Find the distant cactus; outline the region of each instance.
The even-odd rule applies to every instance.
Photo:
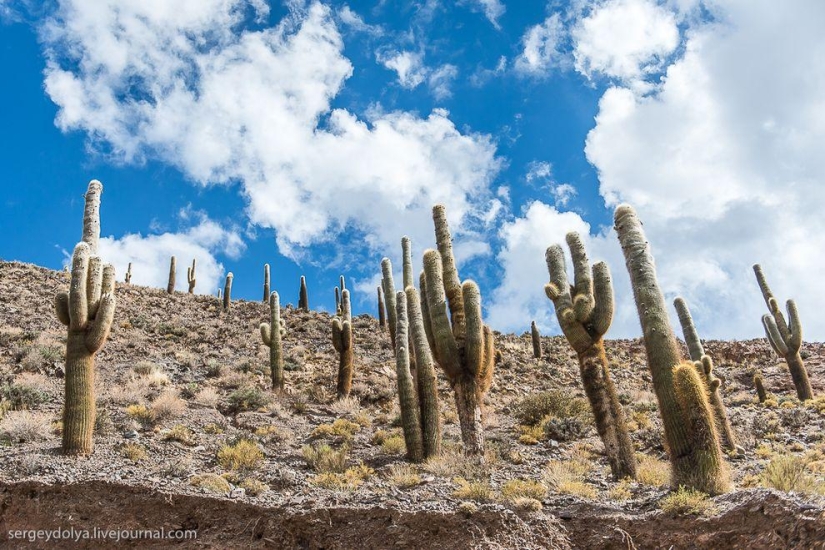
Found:
[[[222,305],[223,311],[227,311],[230,309],[231,301],[231,292],[232,284],[234,276],[232,272],[229,272],[226,277],[222,300]]]
[[[533,351],[533,356],[538,359],[541,358],[542,353],[541,349],[541,345],[540,334],[535,321],[531,321],[531,336]]]
[[[386,302],[386,307],[389,324],[389,329],[391,341],[395,350],[397,320],[396,315],[396,292],[394,284],[391,261],[387,258],[383,258],[381,263],[382,271],[382,287]]]
[[[171,294],[174,292],[176,283],[176,260],[175,256],[172,256],[170,261],[169,276],[167,288],[167,293]]]
[[[126,285],[131,283],[132,274],[131,269],[132,271],[132,263],[130,262],[129,261],[127,271],[125,275],[125,281]]]
[[[433,353],[439,365],[444,371],[454,390],[465,451],[468,455],[484,456],[484,439],[481,411],[483,399],[492,382],[495,352],[492,331],[482,321],[480,292],[475,282],[468,280],[462,284],[459,279],[452,250],[452,241],[443,204],[433,207],[433,216],[438,250],[427,250],[424,254],[424,276],[422,290],[422,302],[427,301],[425,327],[429,324],[434,346]]]
[[[386,320],[385,307],[382,293],[380,285],[377,288],[378,310],[379,327],[382,329],[386,327]]]
[[[299,294],[298,309],[307,312],[309,311],[308,296],[307,286],[305,277],[301,275],[300,282],[300,289]]]
[[[665,443],[672,467],[671,483],[675,488],[681,485],[710,494],[724,492],[728,487],[727,473],[724,462],[714,457],[722,457],[713,416],[706,405],[700,406],[708,391],[692,364],[682,369],[683,360],[669,320],[663,296],[657,282],[654,261],[640,221],[632,207],[622,204],[616,209],[614,217],[615,227],[625,258],[641,323],[649,368],[663,423]],[[702,429],[706,429],[707,433],[698,433]]]
[[[269,297],[270,315],[270,323],[260,323],[260,332],[264,344],[270,348],[270,366],[272,389],[278,391],[283,391],[284,387],[284,375],[282,345],[282,337],[285,331],[282,320],[280,316],[280,310],[279,297],[277,292],[272,292]]]
[[[196,284],[196,259],[193,259],[192,266],[187,268],[187,273],[188,293],[193,295]]]
[[[336,286],[334,289],[335,305],[335,313],[336,315],[340,315],[341,311],[341,304],[340,291],[339,287]]]
[[[571,253],[574,270],[574,285],[570,285],[567,278],[564,253],[560,245],[553,245],[546,250],[546,261],[551,281],[545,287],[545,292],[554,305],[559,324],[566,338],[578,355],[582,382],[595,419],[597,430],[603,442],[614,480],[636,476],[636,464],[633,446],[627,428],[622,407],[612,380],[605,352],[603,338],[612,321],[613,311],[613,292],[609,269],[606,263],[600,262],[591,267],[583,244],[578,233],[572,232],[565,236]]]
[[[712,359],[704,353],[704,349],[695,327],[689,308],[683,298],[678,297],[673,301],[675,306],[689,352],[690,359],[698,365],[698,370],[704,377],[704,381],[708,389],[710,404],[715,416],[717,430],[723,447],[730,451],[736,451],[736,439],[721,395],[720,380],[714,376]]]
[[[263,302],[265,303],[270,300],[270,268],[269,264],[264,264],[264,273],[263,296]]]
[[[339,354],[339,365],[337,387],[337,398],[341,398],[349,396],[352,384],[353,368],[353,339],[351,313],[349,291],[344,289],[341,294],[342,310],[340,316],[336,316],[332,321],[332,339],[334,348]]]
[[[758,399],[760,403],[764,403],[767,399],[767,394],[766,390],[764,386],[763,378],[760,372],[757,371],[753,377],[753,382],[757,393]]]
[[[756,264],[753,268],[760,288],[770,313],[763,315],[762,322],[769,342],[778,355],[785,358],[800,401],[813,399],[813,393],[806,369],[799,352],[802,344],[802,329],[796,305],[793,299],[786,302],[789,324],[786,320],[778,304],[766,281],[760,265]]]
[[[87,455],[93,453],[93,435],[95,420],[95,386],[94,357],[104,344],[111,328],[116,302],[114,294],[115,284],[114,268],[110,265],[102,266],[99,257],[90,255],[95,253],[100,229],[99,208],[102,185],[93,179],[86,195],[86,205],[84,216],[83,240],[75,247],[72,259],[70,291],[57,293],[54,304],[57,318],[68,328],[65,375],[65,400],[63,414],[62,451],[70,455]]]

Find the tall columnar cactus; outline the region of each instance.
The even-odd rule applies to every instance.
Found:
[[[570,249],[574,268],[574,285],[568,283],[563,249],[558,245],[550,246],[546,252],[546,261],[551,281],[545,286],[545,292],[554,305],[559,324],[566,338],[578,355],[581,378],[595,419],[597,430],[603,442],[614,480],[636,476],[636,462],[622,407],[612,380],[605,352],[603,338],[612,321],[614,305],[612,283],[607,263],[599,262],[591,267],[579,234],[572,232],[567,234],[566,240]]]
[[[710,494],[722,493],[728,487],[727,474],[724,462],[706,459],[721,454],[712,413],[700,402],[708,390],[695,370],[692,377],[688,377],[689,370],[677,369],[683,362],[675,336],[670,325],[663,296],[657,282],[654,262],[640,222],[633,208],[622,204],[616,210],[614,217],[615,226],[626,261],[642,328],[648,364],[663,423],[665,443],[672,467],[671,483],[675,487],[682,485]],[[679,382],[680,392],[676,390],[676,378]],[[701,391],[695,389],[697,383]]]
[[[95,390],[94,357],[104,344],[111,328],[116,302],[114,294],[115,282],[114,268],[110,265],[102,266],[100,259],[91,255],[97,244],[100,227],[99,216],[99,205],[102,186],[98,181],[91,181],[87,195],[84,216],[83,240],[75,247],[72,259],[70,291],[57,293],[54,304],[56,315],[60,322],[68,327],[65,376],[65,400],[63,414],[62,452],[71,455],[87,455],[93,453],[93,433],[95,421]]]
[[[396,318],[397,322],[395,347],[397,382],[402,425],[408,457],[411,461],[419,462],[424,459],[423,440],[419,407],[416,388],[411,374],[410,367],[409,338],[406,301],[406,294],[400,290],[396,295]]]
[[[785,358],[800,401],[804,400],[813,399],[813,393],[806,369],[799,352],[802,344],[802,329],[796,304],[792,299],[786,302],[789,324],[785,319],[777,301],[767,283],[760,265],[756,264],[753,268],[760,288],[770,313],[763,315],[762,322],[769,342],[778,355]]]
[[[382,271],[382,285],[383,291],[386,301],[386,307],[389,325],[391,341],[394,349],[396,340],[396,327],[397,323],[396,312],[396,292],[393,277],[391,261],[387,258],[383,258],[381,263]]]
[[[422,302],[414,286],[408,286],[405,291],[410,333],[409,341],[416,358],[416,376],[418,400],[422,430],[424,454],[425,459],[439,455],[441,451],[441,424],[437,380],[433,358],[426,332],[424,318],[422,312]]]
[[[340,291],[339,287],[336,286],[334,289],[335,305],[335,313],[336,315],[340,315],[341,311],[341,306]]]
[[[226,277],[224,289],[222,299],[222,306],[224,311],[228,311],[230,309],[231,301],[231,292],[232,284],[234,276],[232,272],[229,272]]]
[[[270,290],[270,268],[269,264],[264,264],[264,272],[263,295],[263,302],[266,303],[270,298],[271,293]]]
[[[429,324],[434,346],[433,353],[439,365],[444,371],[454,391],[465,451],[469,455],[484,455],[484,437],[480,411],[483,399],[492,382],[495,357],[495,351],[492,331],[482,321],[480,292],[476,283],[470,280],[460,283],[452,251],[452,242],[443,205],[437,205],[432,209],[438,250],[427,250],[424,255],[424,284],[422,288],[422,297],[426,297],[427,306],[424,324]]]
[[[540,359],[542,354],[541,349],[541,345],[540,334],[537,326],[535,321],[531,321],[531,336],[533,351],[534,358]]]
[[[385,306],[381,288],[381,286],[377,286],[378,313],[379,327],[383,329],[386,325],[386,321]]]
[[[272,292],[269,297],[270,315],[270,323],[261,323],[260,327],[260,331],[263,342],[266,346],[270,348],[270,365],[272,389],[278,391],[283,391],[284,387],[284,375],[282,345],[282,337],[284,333],[284,329],[283,322],[280,316],[280,310],[279,297],[277,292]]]
[[[125,281],[126,285],[131,283],[132,273],[132,263],[130,262],[129,261],[127,271],[125,275]]]
[[[337,398],[348,397],[351,389],[353,372],[353,339],[351,313],[349,291],[344,289],[341,294],[342,307],[340,316],[336,316],[332,321],[332,335],[333,347],[339,354],[339,363],[337,387]]]
[[[757,393],[758,399],[760,403],[764,403],[767,399],[767,393],[764,384],[763,378],[760,372],[757,371],[753,376],[753,382]]]
[[[298,309],[307,312],[309,311],[308,298],[308,294],[305,276],[301,276],[300,281],[300,289],[299,294]]]
[[[193,295],[196,284],[196,259],[193,259],[192,266],[187,268],[187,273],[188,293]]]
[[[727,450],[736,451],[736,441],[721,394],[720,381],[713,373],[713,363],[711,358],[705,354],[703,346],[697,332],[689,309],[683,298],[678,297],[673,301],[680,322],[691,360],[697,365],[698,371],[702,374],[709,393],[709,401],[715,417],[715,422],[722,446]]]
[[[167,293],[171,294],[174,292],[176,283],[176,260],[175,256],[172,256],[170,262],[169,275],[167,287]]]

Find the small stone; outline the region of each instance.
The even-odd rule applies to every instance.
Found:
[[[243,498],[245,495],[245,489],[243,488],[237,487],[233,489],[232,489],[229,495],[231,499],[232,498]]]

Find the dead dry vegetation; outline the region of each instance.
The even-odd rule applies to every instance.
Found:
[[[608,358],[639,459],[638,480],[613,482],[579,378],[577,358],[563,337],[542,337],[542,358],[534,359],[530,335],[495,335],[501,358],[483,410],[488,447],[483,461],[463,457],[453,396],[440,372],[439,387],[444,425],[444,453],[420,465],[407,464],[400,422],[393,355],[388,336],[368,314],[354,318],[355,368],[351,398],[335,401],[338,358],[330,339],[330,315],[284,308],[285,395],[270,392],[268,349],[261,343],[257,325],[269,317],[268,304],[238,301],[225,313],[216,297],[177,293],[117,283],[117,310],[108,343],[97,355],[96,380],[98,402],[94,454],[86,459],[59,455],[65,331],[52,312],[52,297],[69,284],[66,274],[15,262],[0,264],[0,473],[4,525],[24,527],[34,516],[14,517],[26,509],[14,487],[36,482],[56,487],[110,483],[112,492],[178,495],[183,503],[208,498],[223,502],[229,518],[232,508],[307,514],[338,509],[389,510],[437,522],[437,513],[471,547],[693,547],[701,543],[746,543],[754,547],[812,547],[825,536],[825,385],[825,345],[808,342],[802,348],[817,400],[799,403],[784,361],[774,355],[766,341],[707,342],[741,451],[728,457],[736,491],[713,499],[687,490],[669,491],[669,467],[662,443],[661,424],[640,341],[606,341]],[[229,524],[198,527],[223,532],[225,546],[275,543],[309,547],[344,547],[359,540],[356,532],[324,544],[325,528],[306,539],[279,539],[259,529],[231,531]],[[753,386],[753,373],[760,370],[770,397],[760,405]],[[689,526],[698,524],[724,538],[701,540]],[[275,281],[285,304],[295,281]],[[737,514],[764,518],[762,522],[742,520]],[[375,547],[399,542],[390,535]],[[170,510],[170,526],[181,520]]]

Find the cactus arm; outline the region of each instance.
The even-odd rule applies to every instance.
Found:
[[[482,319],[480,291],[475,281],[467,280],[462,285],[462,295],[465,311],[465,348],[464,352],[466,369],[474,376],[478,376],[483,371],[484,347],[484,327]]]
[[[397,336],[395,349],[397,381],[403,431],[406,445],[408,458],[416,463],[424,459],[423,439],[419,414],[418,399],[410,370],[410,359],[408,323],[407,318],[406,295],[402,290],[396,293]]]
[[[411,252],[411,241],[406,235],[402,239],[403,276],[403,288],[405,289],[410,286],[414,286],[412,261]]]
[[[791,299],[786,304],[788,312],[790,336],[787,342],[787,346],[790,351],[798,352],[802,343],[802,327],[795,301]]]
[[[350,295],[349,290],[345,289],[341,292],[342,309],[342,313],[344,320],[351,323],[351,308]]]
[[[73,256],[70,288],[69,295],[70,330],[76,331],[85,329],[88,321],[87,280],[90,248],[84,241],[76,245]]]
[[[590,265],[585,249],[580,236],[577,232],[569,232],[566,236],[566,240],[570,251],[574,269],[573,304],[576,320],[583,323],[590,319],[595,304],[593,284]]]
[[[193,259],[191,268],[187,267],[187,273],[188,293],[193,295],[196,284],[196,259]]]
[[[442,267],[443,286],[450,312],[451,325],[454,336],[459,345],[464,336],[465,315],[461,285],[457,270],[453,253],[451,236],[447,222],[445,206],[440,204],[433,207],[433,213],[436,241]]]
[[[440,254],[436,251],[431,249],[424,252],[424,270],[426,277],[426,283],[429,319],[433,336],[435,356],[437,361],[452,381],[461,373],[459,350],[447,314],[447,297],[445,293]]]
[[[271,342],[270,325],[266,323],[261,323],[259,328],[261,334],[262,340],[265,346],[269,347],[271,346]]]
[[[573,307],[572,299],[566,273],[564,253],[560,245],[553,245],[548,247],[545,254],[545,258],[550,278],[550,283],[545,286],[545,291],[547,295],[551,300],[558,311],[564,311]]]
[[[426,287],[426,276],[424,271],[422,270],[419,277],[420,297],[420,302],[423,320],[423,323],[425,334],[431,350],[435,350],[435,345],[430,318],[428,301]]]
[[[784,357],[788,355],[788,348],[778,329],[774,318],[767,314],[762,316],[762,321],[768,341],[779,356]]]
[[[56,294],[54,302],[55,311],[58,319],[64,326],[69,326],[70,322],[69,305],[69,294],[66,292],[60,292]]]
[[[488,325],[483,325],[483,349],[482,364],[478,376],[480,381],[479,386],[479,390],[482,395],[488,391],[492,384],[495,362],[495,346],[493,333]]]
[[[592,267],[594,286],[594,307],[590,318],[590,322],[592,329],[597,335],[602,336],[607,332],[612,322],[614,311],[614,296],[610,271],[608,265],[604,262],[598,262]]]
[[[341,353],[343,349],[342,339],[343,329],[341,321],[339,318],[334,318],[331,323],[332,331],[332,339],[334,348],[337,352]]]
[[[99,309],[95,318],[88,324],[85,340],[86,347],[91,354],[96,353],[104,344],[109,334],[113,319],[116,303],[115,298],[113,294],[104,294],[99,301]]]
[[[765,276],[761,267],[759,264],[754,264],[753,269],[756,276],[758,285],[760,289],[764,299],[769,309],[771,308],[770,300],[774,298],[774,296],[766,280]]]
[[[687,304],[683,298],[677,297],[674,301],[674,306],[677,312],[678,317],[689,352],[690,359],[693,361],[701,361],[705,354],[704,349],[693,322],[691,314]]]
[[[97,256],[90,256],[88,266],[86,297],[88,304],[88,314],[89,318],[93,318],[95,314],[100,297],[102,293],[102,268],[103,266],[101,258]]]
[[[100,232],[100,220],[99,216],[101,195],[103,188],[101,183],[97,180],[91,180],[85,195],[85,200],[83,224],[82,238],[81,240],[89,245],[89,251],[90,255],[97,255]]]
[[[392,265],[389,258],[383,258],[381,263],[382,273],[382,286],[386,303],[387,314],[390,330],[390,336],[393,347],[395,347],[397,318],[396,317],[396,297],[392,271]]]

